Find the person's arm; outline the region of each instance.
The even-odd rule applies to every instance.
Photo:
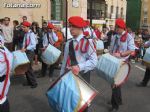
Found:
[[[144,47],[146,48],[150,47],[150,40],[148,41],[144,44]]]
[[[65,71],[67,62],[67,59],[69,51],[69,41],[68,41],[65,46],[64,53],[64,57],[62,63],[60,74],[61,75],[63,75]]]

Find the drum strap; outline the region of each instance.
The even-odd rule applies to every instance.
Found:
[[[78,64],[78,63],[76,59],[76,56],[73,43],[73,39],[69,44],[69,55],[71,63],[70,62],[71,66],[73,66]]]
[[[112,51],[113,53],[116,52],[114,53],[118,52],[119,48],[118,41],[118,37],[115,37],[115,40]],[[116,45],[116,50],[115,48]],[[114,50],[115,50],[115,51],[114,52]]]
[[[9,62],[5,52],[0,51],[4,56],[4,60],[5,58],[7,68],[6,73],[4,85],[2,91],[2,93],[0,95],[0,101],[4,96],[5,92],[8,81],[9,77],[9,73],[10,69]]]
[[[25,35],[26,35],[25,44],[25,48],[27,48],[31,41],[31,40],[30,36],[32,32],[33,31],[29,32],[30,33],[28,38],[27,36],[27,32]]]
[[[54,45],[53,36],[53,35],[52,33],[52,37],[50,37],[48,31],[47,33],[47,39],[49,44]]]

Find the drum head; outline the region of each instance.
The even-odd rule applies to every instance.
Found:
[[[117,74],[114,79],[114,83],[117,85],[119,85],[123,84],[126,80],[129,74],[130,68],[129,64],[125,63],[123,64],[122,64]]]

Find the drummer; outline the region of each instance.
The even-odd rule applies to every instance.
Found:
[[[139,87],[146,87],[150,79],[150,68],[147,67],[146,70],[145,75],[142,81],[143,82],[141,82],[138,84],[136,85]],[[150,38],[149,41],[145,43],[144,47],[147,48],[149,48],[150,46]],[[150,57],[150,56],[149,55],[149,57]]]
[[[5,46],[4,48],[4,41],[2,36],[0,36],[0,112],[8,112],[10,111],[9,106],[9,102],[7,96],[10,84],[10,77],[9,79],[10,72],[12,65],[11,67],[12,58],[11,54]],[[6,85],[6,86],[3,85],[7,84]]]
[[[30,62],[30,64],[28,70],[25,74],[26,74],[27,82],[26,84],[26,82],[22,85],[25,86],[31,86],[31,88],[35,88],[37,87],[37,83],[35,75],[33,72],[32,65],[34,57],[34,51],[36,47],[36,42],[35,38],[36,38],[35,34],[30,30],[31,23],[30,23],[27,21],[26,21],[22,23],[23,27],[23,32],[24,30],[25,34],[23,42],[23,49],[22,47],[21,51],[26,53],[28,58],[29,58]]]
[[[80,73],[81,76],[89,83],[90,83],[90,71],[94,69],[96,66],[97,62],[97,58],[96,51],[94,46],[93,41],[92,39],[89,39],[83,35],[83,29],[85,25],[86,25],[84,19],[78,16],[72,16],[74,17],[70,17],[68,21],[69,21],[69,23],[70,31],[73,37],[74,38],[70,40],[66,43],[65,47],[64,56],[63,64],[62,65],[60,74],[62,75],[68,70],[70,70],[74,73],[72,74],[78,75]],[[88,108],[84,111],[87,112],[88,112]],[[85,45],[82,44],[82,41],[85,44]],[[85,43],[89,42],[89,44],[87,44]]]
[[[52,23],[48,23],[47,29],[47,33],[44,35],[43,40],[43,50],[45,50],[49,44],[53,45],[54,47],[54,45],[58,40],[58,38],[55,32],[53,31],[54,27]],[[37,77],[39,78],[44,77],[46,74],[46,72],[48,65],[43,62],[42,63],[42,67],[41,74]],[[49,75],[51,81],[53,77],[53,75],[55,64],[53,65],[51,65],[49,69]]]
[[[90,22],[87,20],[85,20],[86,25],[85,26],[83,29],[84,32],[88,32],[90,37],[90,38],[95,39],[97,39],[96,33],[94,31],[90,26]]]
[[[126,29],[126,25],[123,19],[117,19],[115,23],[115,29],[117,33],[117,34],[112,37],[110,49],[110,53],[114,56],[118,58],[125,60],[123,61],[128,61],[128,59],[131,53],[135,51],[135,49],[134,38],[128,33],[127,33]],[[112,96],[110,104],[112,105],[112,108],[110,108],[109,112],[117,112],[119,108],[119,105],[123,104],[122,103],[121,91],[121,87],[119,86],[117,87],[116,85],[112,85]]]

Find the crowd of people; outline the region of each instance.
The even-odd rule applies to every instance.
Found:
[[[114,27],[112,26],[108,28],[105,24],[101,31],[97,26],[90,27],[89,21],[83,19],[83,18],[76,16],[69,18],[68,32],[66,37],[66,27],[62,28],[59,26],[55,26],[51,23],[43,22],[41,29],[36,21],[31,23],[28,21],[26,16],[23,16],[21,22],[14,20],[13,23],[13,27],[9,25],[11,21],[9,17],[6,17],[0,20],[0,48],[4,54],[4,58],[0,58],[1,59],[6,59],[5,55],[10,55],[9,54],[9,51],[14,52],[12,51],[20,50],[26,53],[30,61],[30,66],[29,64],[28,70],[25,74],[28,82],[23,83],[23,86],[30,86],[31,88],[35,88],[39,85],[35,78],[40,78],[45,76],[48,68],[50,80],[51,82],[54,76],[54,72],[55,68],[59,68],[60,64],[62,64],[61,68],[60,75],[64,74],[66,69],[72,70],[72,71],[76,76],[80,73],[83,78],[90,84],[90,71],[95,68],[98,60],[96,52],[95,43],[96,40],[102,40],[104,43],[104,48],[109,50],[114,57],[122,58],[126,61],[130,61],[130,58],[138,61],[142,59],[145,52],[145,48],[150,46],[150,35],[148,30],[140,30],[136,32],[132,32],[131,28],[126,28],[125,22],[121,19],[117,19]],[[40,59],[42,53],[46,48],[50,44],[58,49],[63,52],[64,58],[61,56],[59,60],[53,65],[49,66]],[[2,76],[0,76],[0,81],[6,83],[4,90],[2,85],[0,85],[1,92],[6,94],[0,95],[0,109],[4,112],[9,112],[9,104],[7,98],[7,90],[9,86],[5,80],[9,72],[7,74],[7,63],[6,66],[0,64],[6,73],[3,73],[4,76],[3,80],[1,80]],[[122,103],[121,92],[121,87],[116,86],[112,84],[112,98],[110,104],[112,104],[112,108],[108,111],[114,112],[118,111],[119,107]],[[41,61],[42,65],[41,71],[37,77],[36,77],[32,68],[33,61],[36,64]],[[137,86],[146,86],[150,78],[150,71],[148,67],[145,74],[145,79]],[[86,44],[81,47],[82,40]],[[88,112],[88,108],[84,111]],[[119,44],[123,42],[125,44]],[[9,58],[5,61],[10,60]]]

